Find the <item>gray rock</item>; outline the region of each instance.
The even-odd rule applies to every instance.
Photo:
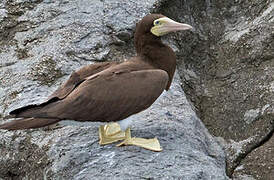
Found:
[[[173,36],[174,40],[180,48],[178,59],[179,73],[182,79],[183,88],[188,98],[195,107],[199,116],[213,135],[222,137],[228,142],[247,142],[239,154],[233,149],[228,148],[228,174],[232,176],[234,170],[247,155],[258,147],[263,146],[264,142],[271,136],[274,129],[273,124],[274,115],[273,110],[274,55],[274,40],[273,36],[274,18],[274,5],[273,1],[265,1],[261,0],[253,1],[181,1],[166,1],[160,6],[158,11],[182,21],[190,23],[194,28],[193,32],[184,32]],[[267,164],[270,162],[266,162],[266,166],[274,168],[273,164]],[[259,165],[253,167],[253,172],[258,172],[257,168]],[[262,174],[267,174],[269,171],[261,169]],[[256,165],[256,159],[252,162]],[[233,143],[227,146],[232,147]]]
[[[0,178],[7,179],[140,179],[227,179],[225,172],[225,155],[223,149],[208,132],[189,104],[180,85],[180,78],[177,73],[170,91],[162,95],[152,107],[137,116],[132,132],[133,136],[148,138],[157,136],[164,150],[157,153],[142,149],[134,146],[118,147],[114,145],[98,146],[98,127],[101,123],[63,123],[61,128],[47,131],[42,129],[11,132],[0,130]],[[9,111],[25,105],[43,102],[72,72],[80,67],[97,61],[114,60],[122,60],[135,54],[132,40],[135,23],[152,9],[159,6],[159,2],[152,1],[98,1],[89,1],[85,0],[77,1],[22,0],[13,2],[7,1],[0,1],[1,12],[0,35],[0,112],[1,116],[7,115]],[[177,53],[180,49],[171,39],[166,40]]]
[[[274,177],[274,173],[273,169],[274,165],[274,140],[273,135],[268,141],[263,144],[247,155],[245,159],[243,159],[239,166],[236,168],[233,174],[233,179],[236,178],[240,179],[242,175],[248,175],[249,177],[253,177],[253,179],[262,179],[269,180],[273,178]]]
[[[151,108],[137,115],[133,129],[133,136],[149,138],[158,137],[164,150],[158,153],[145,150],[135,146],[119,147],[112,145],[100,146],[98,143],[98,129],[99,123],[79,123],[50,131],[37,130],[19,131],[15,132],[1,131],[0,151],[1,153],[0,161],[2,165],[0,171],[2,177],[33,178],[43,177],[49,179],[89,179],[89,177],[96,177],[96,179],[104,179],[113,177],[115,179],[138,179],[142,178],[163,179],[176,179],[184,177],[184,179],[227,179],[225,173],[225,157],[219,144],[215,141],[195,114],[188,103],[180,86],[180,79],[177,74],[170,90],[162,95]],[[21,167],[18,169],[14,165]]]

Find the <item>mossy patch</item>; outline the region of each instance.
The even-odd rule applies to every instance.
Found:
[[[9,96],[10,99],[15,99],[18,95],[20,92],[21,91],[14,91],[10,93]]]
[[[16,54],[19,60],[20,59],[25,59],[31,56],[30,55],[29,56],[28,49],[24,48],[19,48],[17,49],[16,50]]]
[[[55,81],[57,79],[63,76],[63,75],[62,71],[58,68],[56,66],[56,62],[49,56],[43,56],[41,61],[33,66],[31,69],[30,73],[29,71],[29,76],[30,76],[32,80],[37,81],[42,85],[48,85],[48,86],[52,85]]]
[[[38,4],[42,2],[42,0],[36,0],[32,2],[25,2],[9,1],[5,4],[7,12],[7,18],[6,16],[2,22],[1,20],[0,29],[0,46],[4,44],[5,45],[9,44],[11,45],[16,44],[16,42],[13,38],[16,32],[25,31],[31,27],[31,22],[23,21],[19,22],[17,19],[27,11],[35,8]]]
[[[50,164],[50,160],[46,153],[49,148],[47,145],[40,147],[32,142],[31,132],[24,135],[24,133],[14,133],[10,140],[8,139],[4,140],[0,142],[0,146],[1,150],[0,149],[1,156],[6,158],[8,160],[1,163],[3,163],[0,169],[0,176],[5,179],[41,179],[41,177],[48,177],[53,173],[49,170],[47,170],[47,166]],[[9,153],[11,152],[17,152],[15,153]]]

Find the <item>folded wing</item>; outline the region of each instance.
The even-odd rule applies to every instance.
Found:
[[[101,63],[98,63],[85,66],[81,68],[77,71],[72,73],[69,79],[62,85],[53,93],[49,96],[48,100],[39,105],[30,105],[19,108],[12,111],[10,113],[11,116],[20,117],[20,113],[30,109],[39,107],[44,106],[47,104],[58,101],[65,98],[68,94],[69,94],[80,84],[88,77],[98,73],[106,69],[116,65],[119,63],[117,62],[105,62]]]
[[[168,82],[168,75],[165,71],[152,69],[150,70],[128,71],[104,71],[88,77],[70,92],[65,98],[54,101],[35,107],[28,109],[17,114],[18,117],[32,117],[47,118],[70,119],[81,121],[102,121],[106,122],[113,121],[117,121],[139,112],[147,108],[158,98],[165,88]]]

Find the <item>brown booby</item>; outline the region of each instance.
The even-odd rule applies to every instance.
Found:
[[[119,122],[117,123],[110,123],[99,128],[100,144],[109,144],[121,140],[125,140],[117,146],[126,145],[134,145],[155,151],[162,151],[158,139],[131,138],[129,127],[132,119],[130,116],[146,109],[151,106],[164,90],[169,90],[172,81],[176,66],[176,58],[172,49],[161,42],[161,36],[173,31],[192,29],[190,25],[176,22],[160,14],[151,14],[146,16],[136,24],[136,30],[134,36],[134,40],[137,56],[133,57],[129,60],[124,62],[106,62],[94,64],[84,67],[73,73],[67,81],[49,97],[47,101],[38,105],[30,105],[11,111],[10,115],[19,119],[0,125],[0,129],[14,130],[34,128],[38,128],[56,123],[62,120],[72,119],[78,121]]]

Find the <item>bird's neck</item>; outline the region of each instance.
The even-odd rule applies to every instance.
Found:
[[[140,37],[139,37],[137,41],[135,39],[135,48],[136,46],[137,55],[142,57],[143,58],[139,58],[149,63],[154,67],[158,69],[161,69],[167,72],[169,76],[169,81],[166,90],[168,90],[171,84],[174,74],[176,67],[176,58],[175,54],[171,48],[166,45],[162,43],[161,39],[152,35],[148,34],[149,35],[144,35]]]

